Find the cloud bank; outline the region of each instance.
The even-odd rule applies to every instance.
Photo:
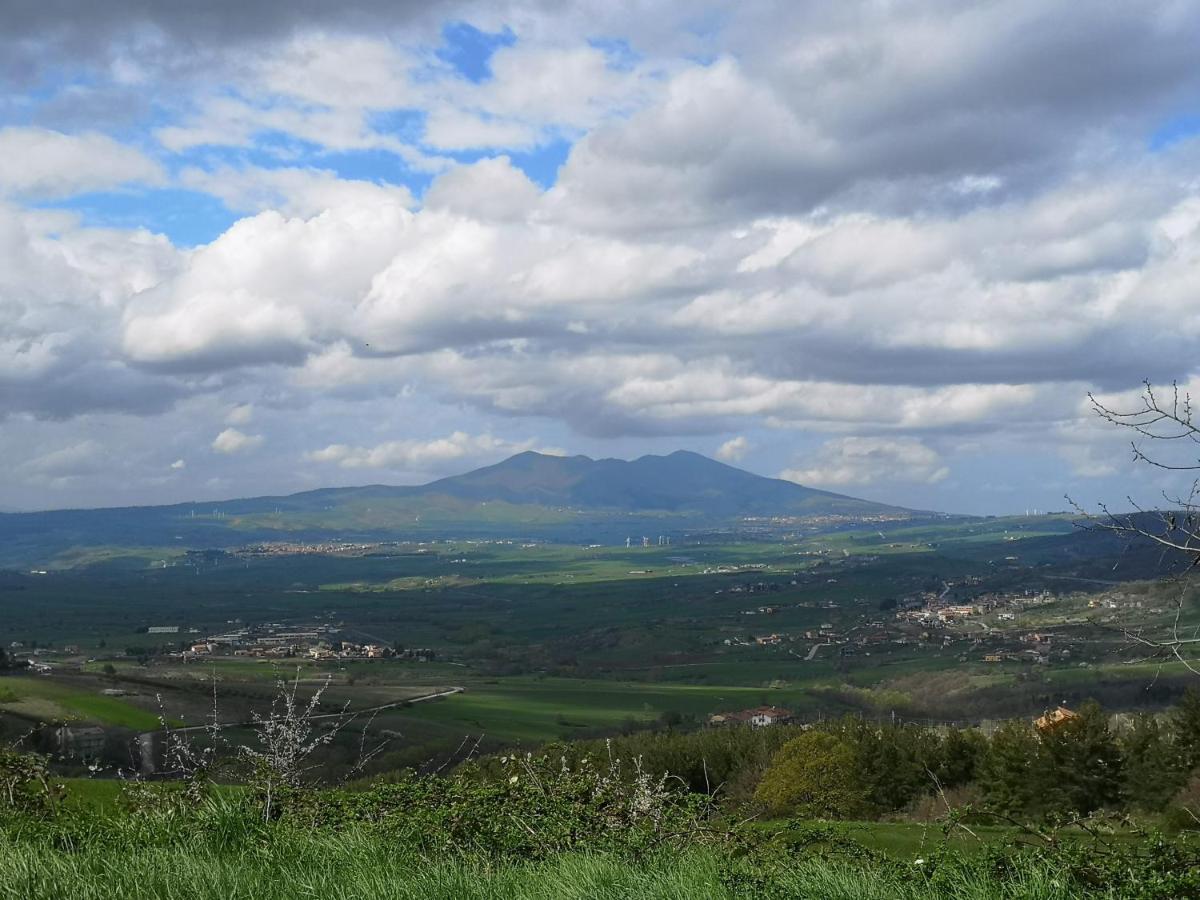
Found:
[[[0,488],[0,501],[21,507],[123,499],[107,492],[116,469],[139,500],[207,492],[299,489],[368,469],[415,480],[549,443],[599,455],[687,445],[774,475],[834,488],[869,486],[910,505],[980,508],[972,475],[1006,454],[1018,494],[1044,509],[1048,492],[1127,476],[1116,445],[1087,427],[1083,394],[1193,376],[1200,317],[1194,297],[1200,266],[1197,9],[1167,1],[1081,14],[1075,4],[928,1],[900,6],[746,3],[716,18],[709,4],[375,4],[240,4],[190,9],[121,4],[64,18],[53,2],[14,16],[0,42],[9,91],[0,113],[0,448],[30,468]],[[34,486],[38,462],[82,445],[105,464]],[[216,223],[201,241],[184,239],[207,216]]]

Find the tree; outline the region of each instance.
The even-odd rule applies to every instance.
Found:
[[[1186,774],[1200,768],[1200,690],[1189,688],[1171,714],[1170,721],[1175,740],[1175,747],[1177,755],[1177,764]]]
[[[944,735],[941,745],[939,758],[934,770],[941,787],[948,788],[964,785],[974,780],[978,769],[987,750],[987,740],[978,730],[954,728]]]
[[[1148,811],[1158,811],[1164,808],[1171,798],[1185,784],[1187,771],[1181,763],[1180,754],[1172,735],[1172,728],[1165,727],[1155,715],[1143,714],[1135,718],[1129,730],[1120,741],[1124,760],[1123,779],[1124,794],[1133,806]]]
[[[1200,566],[1200,451],[1200,430],[1189,394],[1173,382],[1169,391],[1159,391],[1147,380],[1139,403],[1130,409],[1116,409],[1089,392],[1088,396],[1096,415],[1115,426],[1132,432],[1131,448],[1134,461],[1168,472],[1183,473],[1191,482],[1187,490],[1174,493],[1162,492],[1166,509],[1147,510],[1130,498],[1126,498],[1134,513],[1116,515],[1101,503],[1101,515],[1095,527],[1138,541],[1148,542],[1178,556],[1186,566],[1184,576]],[[1181,629],[1181,620],[1188,598],[1186,583],[1180,591],[1173,621],[1167,629],[1125,628],[1125,634],[1152,657],[1177,660],[1195,674],[1200,675],[1200,634]],[[1153,450],[1147,450],[1147,442],[1156,442]]]
[[[1089,700],[1080,707],[1078,715],[1043,731],[1041,736],[1049,759],[1057,791],[1063,798],[1064,811],[1087,815],[1099,809],[1116,805],[1121,799],[1123,757],[1108,724],[1108,716],[1097,702]]]
[[[979,780],[989,807],[1000,813],[1011,816],[1041,816],[1054,801],[1052,796],[1049,760],[1039,736],[1031,724],[1022,720],[1012,720],[1003,724],[993,733],[980,767]]]
[[[254,745],[241,745],[238,749],[243,760],[250,765],[250,786],[261,800],[264,820],[269,820],[278,815],[281,802],[302,786],[306,778],[321,765],[316,761],[318,751],[332,744],[336,737],[355,720],[355,716],[347,711],[348,703],[335,713],[321,713],[322,698],[331,681],[329,677],[305,702],[301,696],[301,673],[299,667],[292,682],[277,681],[277,693],[269,713],[252,712],[252,721],[256,740]],[[358,776],[370,760],[384,748],[383,743],[368,752],[366,748],[367,731],[364,726],[358,762],[349,770],[349,775]]]
[[[791,740],[779,750],[755,791],[755,797],[773,815],[791,814],[815,818],[849,818],[859,813],[865,805],[865,792],[859,776],[854,748],[847,742],[825,732],[810,731]]]
[[[882,813],[901,809],[919,795],[936,789],[938,785],[936,770],[940,767],[943,756],[942,742],[934,731],[909,725],[880,724],[857,717],[847,717],[834,726],[833,733],[850,744],[854,749],[859,778],[864,788],[869,806],[875,811]]]

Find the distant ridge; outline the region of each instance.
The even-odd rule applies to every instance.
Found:
[[[263,540],[396,539],[421,536],[522,535],[568,540],[642,527],[663,531],[731,527],[750,519],[829,517],[861,518],[878,517],[899,518],[926,514],[760,476],[685,450],[630,460],[556,456],[526,451],[499,463],[418,486],[375,485],[319,489],[295,494],[158,506],[0,514],[0,565],[13,560],[45,560],[70,549],[93,547],[222,547]]]

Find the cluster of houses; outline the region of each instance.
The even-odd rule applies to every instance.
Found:
[[[347,641],[341,641],[335,646],[320,646],[308,648],[307,655],[311,658],[317,660],[360,659],[380,659],[389,658],[396,655],[394,650],[390,647],[377,644],[358,644]]]
[[[1057,601],[1058,597],[1048,590],[1029,590],[1002,592],[981,592],[979,576],[968,576],[955,583],[944,584],[943,588],[885,602],[882,608],[894,610],[894,616],[870,620],[865,615],[853,623],[828,621],[800,632],[754,632],[722,638],[723,646],[773,648],[808,641],[808,652],[786,651],[803,660],[814,660],[821,647],[835,647],[833,653],[843,657],[885,652],[892,646],[939,647],[944,649],[956,644],[970,645],[960,658],[964,661],[973,658],[986,663],[1016,662],[1046,664],[1052,661],[1066,662],[1072,659],[1071,641],[1059,632],[1057,638],[1047,631],[1030,631],[1020,636],[1004,626],[1016,622],[1019,612]],[[791,608],[837,609],[839,604],[832,601],[808,601],[791,604],[778,604],[741,610],[743,616],[772,615]]]
[[[426,662],[436,658],[435,650],[424,648],[399,650],[381,643],[360,643],[344,639],[339,635],[340,625],[320,622],[308,628],[273,624],[251,627],[240,627],[195,641],[175,655],[187,660],[202,657],[247,657],[261,659],[307,658],[321,661],[400,658]]]
[[[775,725],[793,724],[798,720],[791,710],[775,706],[762,706],[755,708],[731,712],[724,712],[711,715],[708,720],[709,725],[714,727],[733,726],[768,727]],[[1065,724],[1079,719],[1079,714],[1064,706],[1059,706],[1052,710],[1048,710],[1041,716],[1036,718],[1033,724],[1039,732],[1046,733],[1054,730]]]
[[[947,599],[954,587],[948,584],[942,593],[926,592],[917,597],[908,597],[897,601],[896,618],[923,624],[952,624],[972,617],[998,612],[998,618],[1003,621],[1014,621],[1016,612],[1053,602],[1056,598],[1051,592],[1027,590],[1020,593],[984,593],[965,602],[957,602]],[[971,584],[973,579],[968,579],[963,586]]]
[[[333,631],[333,626],[319,623],[310,629],[300,630],[277,624],[253,627],[243,627],[211,635],[204,639],[193,643],[181,655],[186,659],[192,656],[233,656],[267,658],[287,658],[303,655],[312,647],[328,640]]]
[[[789,724],[795,720],[794,714],[790,710],[774,706],[764,706],[756,708],[733,712],[721,713],[711,715],[708,720],[710,726],[724,726],[747,725],[755,727],[764,727],[781,724]]]
[[[255,558],[300,555],[325,555],[358,556],[378,552],[382,549],[400,546],[397,542],[383,542],[361,543],[338,541],[327,541],[314,543],[296,542],[272,542],[243,546],[234,551],[235,555],[244,558]]]

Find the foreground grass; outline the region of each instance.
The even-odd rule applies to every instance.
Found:
[[[748,830],[700,829],[675,840],[687,822],[663,807],[663,833],[622,819],[621,805],[606,801],[594,808],[562,803],[559,793],[576,783],[566,776],[546,794],[531,785],[546,772],[529,768],[524,795],[516,787],[501,796],[494,787],[465,785],[467,794],[425,790],[429,783],[381,786],[372,794],[337,792],[298,797],[296,810],[270,822],[243,789],[214,788],[197,798],[178,786],[134,786],[119,796],[70,784],[65,802],[51,811],[0,810],[0,900],[109,900],[281,900],[285,898],[467,900],[605,898],[867,900],[1072,900],[1079,898],[1166,900],[1200,895],[1194,841],[1085,845],[1082,838],[1036,849],[1016,847],[1001,831],[986,830],[976,843],[937,839],[929,829],[884,824],[793,822]],[[611,840],[613,830],[634,839]]]
[[[530,900],[654,898],[673,899],[771,897],[872,900],[915,900],[1017,898],[1054,900],[1084,896],[1043,869],[1031,869],[1000,881],[984,870],[964,869],[929,877],[918,871],[809,858],[765,872],[750,862],[732,860],[715,851],[696,851],[632,862],[602,855],[566,854],[538,863],[489,862],[456,857],[430,860],[407,854],[375,836],[352,833],[314,837],[289,836],[287,840],[223,851],[213,848],[150,848],[118,853],[109,848],[85,848],[68,851],[27,844],[0,844],[0,898],[15,900],[129,898],[133,900],[270,900],[288,898],[398,898],[460,900],[526,898]],[[1101,888],[1087,897],[1116,897],[1120,894]]]

